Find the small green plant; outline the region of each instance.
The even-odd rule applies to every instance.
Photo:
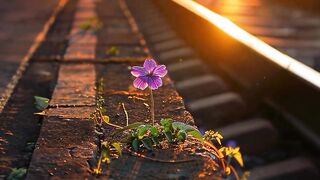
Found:
[[[35,100],[35,107],[39,110],[43,111],[45,109],[49,106],[49,103],[50,99],[44,97],[38,96],[34,96]]]
[[[247,180],[249,178],[250,174],[250,172],[249,171],[245,171],[245,173],[244,171],[241,177],[241,180]]]
[[[243,161],[242,156],[240,152],[240,148],[238,147],[233,147],[227,146],[229,147],[221,147],[219,150],[220,153],[226,158],[226,162],[225,171],[227,175],[231,174],[232,171],[235,175],[238,180],[239,178],[235,170],[231,165],[230,163],[232,159],[235,159],[242,168],[243,166]]]
[[[99,175],[103,173],[102,172],[101,164],[104,163],[108,164],[111,163],[111,159],[113,158],[117,158],[122,155],[122,152],[121,143],[116,142],[112,143],[110,143],[106,141],[100,143],[99,150],[99,155],[97,155],[98,159],[95,166],[90,169],[89,168],[89,172],[95,175]]]
[[[91,28],[91,23],[87,21],[88,22],[85,22],[79,25],[79,28],[84,31],[90,30]]]
[[[104,122],[109,125],[114,127],[119,128],[120,126],[113,124],[108,121],[110,120],[109,116],[105,115],[106,113],[105,105],[105,101],[103,97],[104,89],[104,82],[103,84],[104,79],[102,77],[97,83],[96,88],[97,92],[96,103],[96,107],[94,111],[90,115],[90,119],[95,121],[97,125],[101,127],[102,123]]]
[[[108,116],[104,116],[102,115],[106,113],[105,107],[104,109],[105,101],[103,97],[104,90],[104,86],[103,82],[104,80],[102,77],[96,84],[97,97],[96,98],[96,107],[95,111],[90,114],[90,119],[94,120],[97,124],[101,125],[102,123],[102,121],[109,121],[109,117]]]
[[[221,144],[221,139],[223,139],[222,135],[218,132],[215,132],[211,130],[207,131],[206,131],[204,135],[204,140],[209,141],[213,141],[213,140],[217,141],[220,146]]]
[[[130,134],[129,141],[124,143],[131,145],[132,149],[136,151],[143,147],[148,150],[152,150],[154,146],[159,145],[159,142],[165,140],[170,143],[175,142],[181,142],[185,141],[188,135],[192,136],[197,139],[201,141],[203,140],[200,132],[195,128],[191,126],[181,122],[175,122],[171,119],[167,118],[161,120],[160,125],[158,124],[153,125],[147,124],[142,124],[138,126],[133,128],[129,128],[131,133]]]
[[[194,127],[184,123],[175,121],[169,118],[161,119],[160,124],[151,125],[140,122],[136,122],[123,127],[106,121],[107,125],[113,124],[111,126],[116,128],[115,132],[111,136],[115,135],[122,138],[120,141],[111,143],[107,141],[102,141],[100,149],[101,153],[98,159],[97,165],[89,171],[95,174],[102,174],[101,163],[110,163],[112,158],[116,159],[121,156],[123,149],[130,150],[131,149],[137,153],[133,154],[140,157],[152,159],[139,153],[140,150],[144,149],[151,151],[155,148],[161,148],[162,142],[177,144],[182,143],[186,143],[188,138],[190,138],[202,144],[205,151],[210,155],[209,157],[213,159],[218,158],[224,170],[225,175],[230,175],[232,172],[238,180],[239,178],[237,173],[231,164],[232,159],[236,160],[240,166],[243,166],[243,162],[239,147],[221,146],[221,141],[222,137],[220,133],[212,131],[206,131],[204,136]],[[219,149],[213,142],[216,142],[220,147]]]
[[[158,145],[159,143],[158,137],[159,135],[159,130],[155,127],[147,124],[143,124],[134,129],[132,129],[133,131],[131,134],[130,141],[127,143],[130,143],[132,147],[135,151],[138,151],[140,145],[143,145],[146,149],[151,150],[153,149],[153,145]]]
[[[96,32],[102,28],[103,24],[97,17],[90,17],[92,18],[88,18],[86,21],[79,25],[79,28],[83,31],[87,31],[92,30],[90,31]]]
[[[115,46],[112,46],[106,49],[106,55],[111,56],[116,56],[120,54],[120,50],[119,47]]]
[[[25,168],[13,168],[10,173],[6,179],[9,180],[20,180],[24,179],[25,176],[27,172],[27,169]]]
[[[95,175],[100,175],[102,172],[101,163],[105,163],[109,164],[111,162],[111,158],[118,158],[121,154],[122,153],[121,148],[121,144],[117,142],[110,143],[107,141],[103,141],[99,138],[98,137],[97,147],[98,147],[97,151],[94,156],[95,156],[97,161],[96,162],[95,166],[90,168],[89,172]],[[97,96],[96,99],[96,107],[94,111],[90,115],[90,119],[94,121],[96,124],[96,132],[99,136],[103,134],[103,126],[102,128],[103,123],[104,123],[113,127],[117,128],[121,128],[122,127],[111,123],[110,122],[110,118],[106,115],[105,102],[104,97],[103,99],[104,89],[104,79],[100,78],[96,85]]]

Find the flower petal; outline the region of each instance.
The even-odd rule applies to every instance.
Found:
[[[134,77],[138,77],[147,75],[148,72],[146,71],[144,67],[137,66],[133,66],[131,69],[131,73]]]
[[[150,74],[157,66],[157,65],[155,61],[156,60],[151,59],[147,59],[144,61],[144,65],[143,66],[147,72],[148,71]]]
[[[163,77],[167,74],[166,66],[164,65],[160,65],[158,66],[154,69],[153,74],[154,75],[158,76]]]
[[[133,83],[134,87],[139,89],[144,90],[148,85],[146,81],[145,81],[143,77],[137,77],[134,81]]]
[[[162,79],[158,76],[148,76],[147,79],[148,77],[147,82],[148,86],[153,90],[157,89],[162,86]]]

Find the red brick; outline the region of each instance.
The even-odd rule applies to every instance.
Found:
[[[95,69],[94,65],[90,64],[66,64],[61,66],[59,71],[59,75],[56,87],[54,91],[51,99],[50,104],[54,106],[73,105],[95,105],[95,82],[96,76]]]

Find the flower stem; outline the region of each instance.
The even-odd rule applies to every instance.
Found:
[[[126,118],[126,126],[130,125],[129,124],[129,120],[128,113],[126,110],[124,103],[122,103],[122,107]]]
[[[150,90],[150,98],[151,102],[150,107],[151,117],[152,121],[152,125],[154,125],[155,118],[154,107],[154,103],[153,92],[151,88],[149,88]]]

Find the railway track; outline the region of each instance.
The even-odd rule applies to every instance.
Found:
[[[177,90],[183,95],[188,109],[194,116],[198,125],[208,128],[219,128],[223,134],[224,131],[226,139],[232,139],[241,142],[242,150],[250,154],[260,154],[267,167],[272,168],[276,174],[279,169],[279,164],[291,160],[296,161],[295,157],[299,155],[289,151],[298,148],[289,145],[293,141],[297,140],[296,137],[290,137],[295,130],[286,127],[288,124],[278,121],[285,121],[280,114],[268,111],[266,106],[259,104],[256,98],[253,102],[247,93],[243,93],[233,86],[228,79],[222,79],[224,73],[218,68],[208,65],[196,49],[192,49],[183,38],[169,26],[164,31],[162,22],[166,21],[163,14],[155,15],[157,11],[155,6],[150,3],[144,3],[146,6],[138,5],[136,10],[138,22],[141,22],[141,31],[145,33],[150,46],[154,53],[158,56],[160,61],[169,64],[168,68],[172,70],[171,75],[176,84]],[[192,15],[186,17],[184,13],[180,18],[172,18],[173,23],[181,22],[176,26],[171,23],[173,29],[177,29],[181,31],[186,31],[187,27],[197,25],[187,22],[182,22],[183,19],[193,19]],[[275,163],[273,159],[268,159],[272,153],[268,155],[268,149],[276,154],[282,151],[287,153],[287,156],[283,154],[275,159],[281,162]],[[166,11],[169,21],[172,16],[178,17],[181,12],[176,9],[168,10]],[[201,34],[201,32],[193,31],[193,32],[188,31],[182,37],[191,36],[191,34]],[[149,9],[150,15],[144,16],[140,9]],[[303,138],[295,142],[299,144],[306,141]],[[205,47],[208,43],[205,40],[200,38]],[[164,3],[163,8],[165,12],[168,4]],[[216,57],[210,56],[211,64]],[[253,156],[247,159],[255,159],[258,156]],[[210,28],[204,27],[199,24],[199,28]],[[263,164],[257,165],[253,160],[252,163],[259,166]],[[182,24],[186,26],[176,27]],[[269,178],[275,178],[271,174]],[[206,49],[202,45],[200,48]],[[162,29],[157,32],[156,29]],[[239,53],[238,56],[244,56]],[[266,136],[271,137],[266,139]],[[263,141],[258,140],[263,138]],[[219,53],[225,53],[224,51]],[[219,44],[217,43],[212,46]]]
[[[199,37],[201,32],[196,28],[187,29],[191,24],[192,28],[199,22],[199,28],[212,28],[202,19],[176,3],[164,1],[151,1],[111,0],[94,1],[90,0],[69,0],[57,15],[45,38],[30,59],[30,63],[10,97],[0,116],[2,132],[1,156],[0,161],[1,177],[6,177],[12,168],[28,168],[27,179],[51,178],[66,178],[91,177],[88,170],[95,145],[94,123],[88,119],[89,115],[95,108],[95,83],[103,76],[106,90],[104,93],[108,114],[117,123],[123,125],[125,117],[119,109],[119,103],[126,103],[129,116],[134,120],[148,116],[148,108],[143,103],[147,93],[139,93],[132,89],[131,81],[128,77],[128,66],[140,63],[147,57],[151,56],[168,67],[170,77],[165,80],[164,90],[158,93],[158,106],[168,107],[156,110],[159,116],[171,116],[182,122],[195,123],[201,131],[214,128],[223,134],[225,143],[235,143],[241,147],[245,163],[245,169],[251,172],[250,179],[318,179],[319,173],[317,137],[313,134],[308,136],[310,122],[301,122],[301,118],[310,111],[300,113],[296,121],[292,121],[295,117],[290,113],[293,108],[285,111],[281,108],[286,104],[282,103],[279,109],[274,98],[279,96],[278,91],[283,92],[285,88],[280,87],[267,98],[261,89],[273,87],[274,83],[255,85],[253,89],[251,84],[264,81],[259,81],[264,72],[278,72],[272,76],[263,76],[271,79],[280,74],[282,79],[290,77],[294,84],[302,85],[301,89],[310,92],[306,103],[317,104],[316,99],[319,95],[311,97],[320,90],[287,72],[282,73],[276,65],[270,65],[247,46],[228,55],[223,47],[217,48],[221,54],[215,55],[218,51],[212,49],[212,42],[204,36]],[[206,167],[190,163],[179,165],[161,165],[124,155],[121,161],[112,164],[111,171],[104,175],[105,178],[132,179],[138,178],[151,179],[157,178],[192,179],[199,178],[195,173]],[[221,66],[222,60],[239,56],[245,59],[259,58],[262,62],[256,66],[257,70],[261,68],[263,72],[248,80],[249,85],[244,87],[242,81],[252,74],[241,71],[242,66]],[[32,105],[35,94],[51,98],[50,104],[45,116],[41,118],[33,114],[36,110]],[[86,23],[91,17],[102,22],[103,27],[95,32],[81,30],[81,24]],[[220,45],[222,41],[229,42],[229,49],[235,43],[225,34],[214,30],[220,35],[214,46]],[[114,55],[107,54],[106,50],[115,47],[121,52]],[[295,122],[300,122],[307,132],[297,129]],[[204,42],[202,46],[191,38],[197,38]],[[297,94],[288,93],[288,98]],[[184,104],[176,91],[183,97]],[[155,168],[159,171],[150,174]],[[314,125],[313,130],[320,126]]]
[[[216,12],[224,16],[238,24],[244,29],[270,45],[311,67],[319,71],[319,54],[317,53],[319,38],[319,15],[314,11],[305,11],[304,8],[310,9],[310,5],[315,8],[320,6],[316,1],[311,1],[307,3],[289,3],[285,1],[283,2],[275,3],[268,1],[232,1],[216,2],[208,0],[210,1],[198,1]],[[307,4],[306,8],[302,4]]]

